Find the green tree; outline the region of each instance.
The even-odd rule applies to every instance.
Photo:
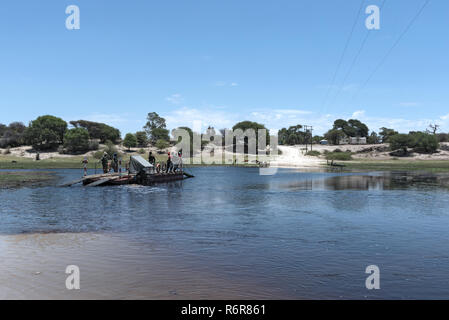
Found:
[[[67,131],[64,136],[64,146],[67,150],[68,151],[73,153],[78,152],[88,151],[89,149],[89,134],[87,130],[83,128],[76,128],[68,130]]]
[[[422,132],[415,132],[409,134],[411,141],[409,147],[413,148],[414,151],[420,153],[434,153],[438,150],[439,146],[439,143],[438,138],[435,134],[431,134]]]
[[[367,125],[356,119],[351,119],[347,121],[342,119],[338,119],[334,121],[333,129],[336,130],[340,129],[341,130],[349,137],[367,137],[369,132]]]
[[[25,135],[26,127],[23,123],[19,122],[14,122],[9,124],[9,126],[4,125],[0,123],[0,147],[17,147],[25,144]]]
[[[379,137],[376,132],[373,131],[370,135],[370,136],[367,137],[367,143],[370,144],[378,144],[379,142]]]
[[[393,129],[388,129],[390,128],[381,127],[380,130],[379,135],[383,143],[388,143],[390,138],[393,136],[398,134],[398,132]]]
[[[147,122],[144,128],[152,144],[154,144],[159,140],[165,140],[167,143],[170,139],[169,136],[169,132],[166,128],[166,123],[165,119],[161,117],[155,112],[152,112],[147,114]]]
[[[324,138],[330,142],[330,143],[335,145],[339,144],[340,139],[344,138],[347,135],[340,129],[332,129],[325,133]]]
[[[395,151],[396,150],[402,150],[404,154],[408,154],[408,147],[412,145],[413,141],[411,135],[407,134],[397,134],[390,137],[389,140],[391,150]]]
[[[123,144],[126,148],[127,147],[129,151],[131,147],[136,147],[137,145],[137,140],[136,135],[135,135],[131,133],[127,133],[124,139]]]
[[[113,127],[107,125],[103,123],[94,122],[85,120],[79,120],[75,121],[70,121],[70,124],[77,128],[84,128],[88,130],[91,139],[99,139],[102,144],[109,140],[114,143],[115,143],[120,139],[121,135],[120,131]]]
[[[258,143],[259,137],[259,129],[266,130],[266,137],[265,137],[267,146],[270,142],[270,138],[269,131],[265,126],[265,125],[257,123],[257,122],[246,121],[242,121],[234,125],[232,129],[234,131],[240,129],[244,132],[249,129],[253,129],[255,134],[255,137],[256,141],[254,141],[256,146],[257,151],[259,147]],[[244,152],[247,153],[248,151],[249,138],[245,136],[244,141]],[[236,138],[234,138],[234,147],[236,147]]]
[[[148,139],[146,134],[147,133],[143,131],[139,131],[135,134],[137,141],[138,148],[139,147],[147,147],[148,143]]]
[[[170,145],[166,140],[160,139],[155,143],[155,145],[158,150],[162,150],[168,148]]]
[[[67,123],[63,120],[59,118],[49,115],[39,117],[35,120],[31,122],[25,133],[26,140],[37,150],[41,150],[53,148],[58,145],[63,143],[64,136],[67,129]]]

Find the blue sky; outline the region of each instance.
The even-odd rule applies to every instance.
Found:
[[[273,129],[299,124],[315,125],[316,133],[327,131],[334,119],[356,117],[366,122],[373,131],[384,125],[403,131],[425,129],[430,122],[439,122],[443,130],[449,131],[449,37],[449,1],[432,0],[367,84],[363,86],[369,76],[393,45],[426,0],[387,0],[381,11],[381,29],[371,31],[351,74],[342,82],[366,34],[364,9],[369,5],[381,5],[384,0],[365,0],[352,37],[334,82],[333,77],[361,4],[362,0],[258,0],[197,0],[147,1],[55,0],[42,1],[4,0],[0,5],[0,123],[19,121],[26,123],[43,114],[52,114],[68,120],[85,119],[104,122],[119,128],[123,133],[141,130],[147,113],[154,111],[165,117],[170,128],[182,125],[192,126],[194,120],[220,128],[229,127],[241,120],[258,121]],[[66,30],[67,5],[78,5],[81,13],[81,30]]]

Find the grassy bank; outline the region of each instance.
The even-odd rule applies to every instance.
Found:
[[[0,173],[0,188],[15,188],[33,186],[41,186],[52,181],[57,177],[49,172],[29,172],[31,171],[23,172],[16,172],[4,171]]]
[[[449,161],[441,160],[405,160],[400,159],[396,160],[371,160],[349,161],[344,162],[346,168],[352,170],[375,171],[419,171],[436,173],[439,172],[449,172]]]
[[[82,161],[84,156],[61,157],[36,161],[34,159],[19,157],[0,155],[0,169],[83,169]],[[88,157],[89,164],[88,165],[89,170],[94,168],[101,169],[102,166],[98,159],[92,157]],[[185,167],[207,166],[232,166],[232,164],[204,164],[192,164],[190,165],[186,164]],[[156,162],[167,162],[167,154],[160,155],[155,154]],[[236,165],[240,167],[257,167],[257,164],[245,164]],[[146,158],[146,155],[141,155],[145,158]],[[125,166],[125,160],[122,165]],[[126,161],[130,158],[126,157]],[[184,164],[188,161],[184,160]]]

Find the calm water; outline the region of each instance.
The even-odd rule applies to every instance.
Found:
[[[190,169],[197,178],[151,187],[132,186],[87,188],[77,186],[69,188],[48,187],[11,190],[0,190],[0,235],[32,233],[97,233],[112,234],[141,245],[141,259],[134,257],[134,264],[145,263],[144,256],[156,252],[161,256],[173,258],[177,267],[187,271],[180,285],[195,290],[196,281],[190,274],[218,277],[234,291],[235,297],[298,298],[449,298],[449,191],[432,177],[416,178],[409,175],[371,174],[307,173],[282,168],[275,176],[259,176],[258,169],[211,167]],[[374,264],[380,267],[381,273],[381,290],[369,291],[365,288],[365,267]],[[56,170],[60,183],[78,178],[81,170]],[[244,283],[255,290],[245,294],[235,283]],[[211,297],[219,289],[210,283]],[[103,255],[102,250],[93,248],[96,255]]]

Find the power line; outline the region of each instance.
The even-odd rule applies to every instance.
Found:
[[[325,104],[333,87],[338,73],[345,56],[347,50],[350,42],[352,38],[354,31],[358,21],[363,8],[364,0],[362,0],[361,3],[360,7],[357,13],[356,19],[355,20],[348,38],[345,45],[343,52],[337,65],[337,67],[333,75],[332,81],[331,84],[328,89],[324,100],[322,104],[323,108]]]
[[[375,74],[382,66],[386,61],[389,56],[405,35],[409,30],[413,24],[419,17],[424,10],[430,2],[430,0],[426,0],[426,1],[413,18],[407,26],[406,28],[398,38],[393,45],[379,63],[361,87],[354,95],[352,99],[353,100],[366,86]]]
[[[331,104],[333,104],[343,89],[346,82],[352,72],[354,67],[357,62],[360,55],[368,39],[371,32],[370,30],[367,30],[366,34],[357,53],[352,62],[349,69],[344,78],[342,83],[333,99]],[[382,10],[385,4],[386,0],[384,0],[381,5],[380,10]]]

